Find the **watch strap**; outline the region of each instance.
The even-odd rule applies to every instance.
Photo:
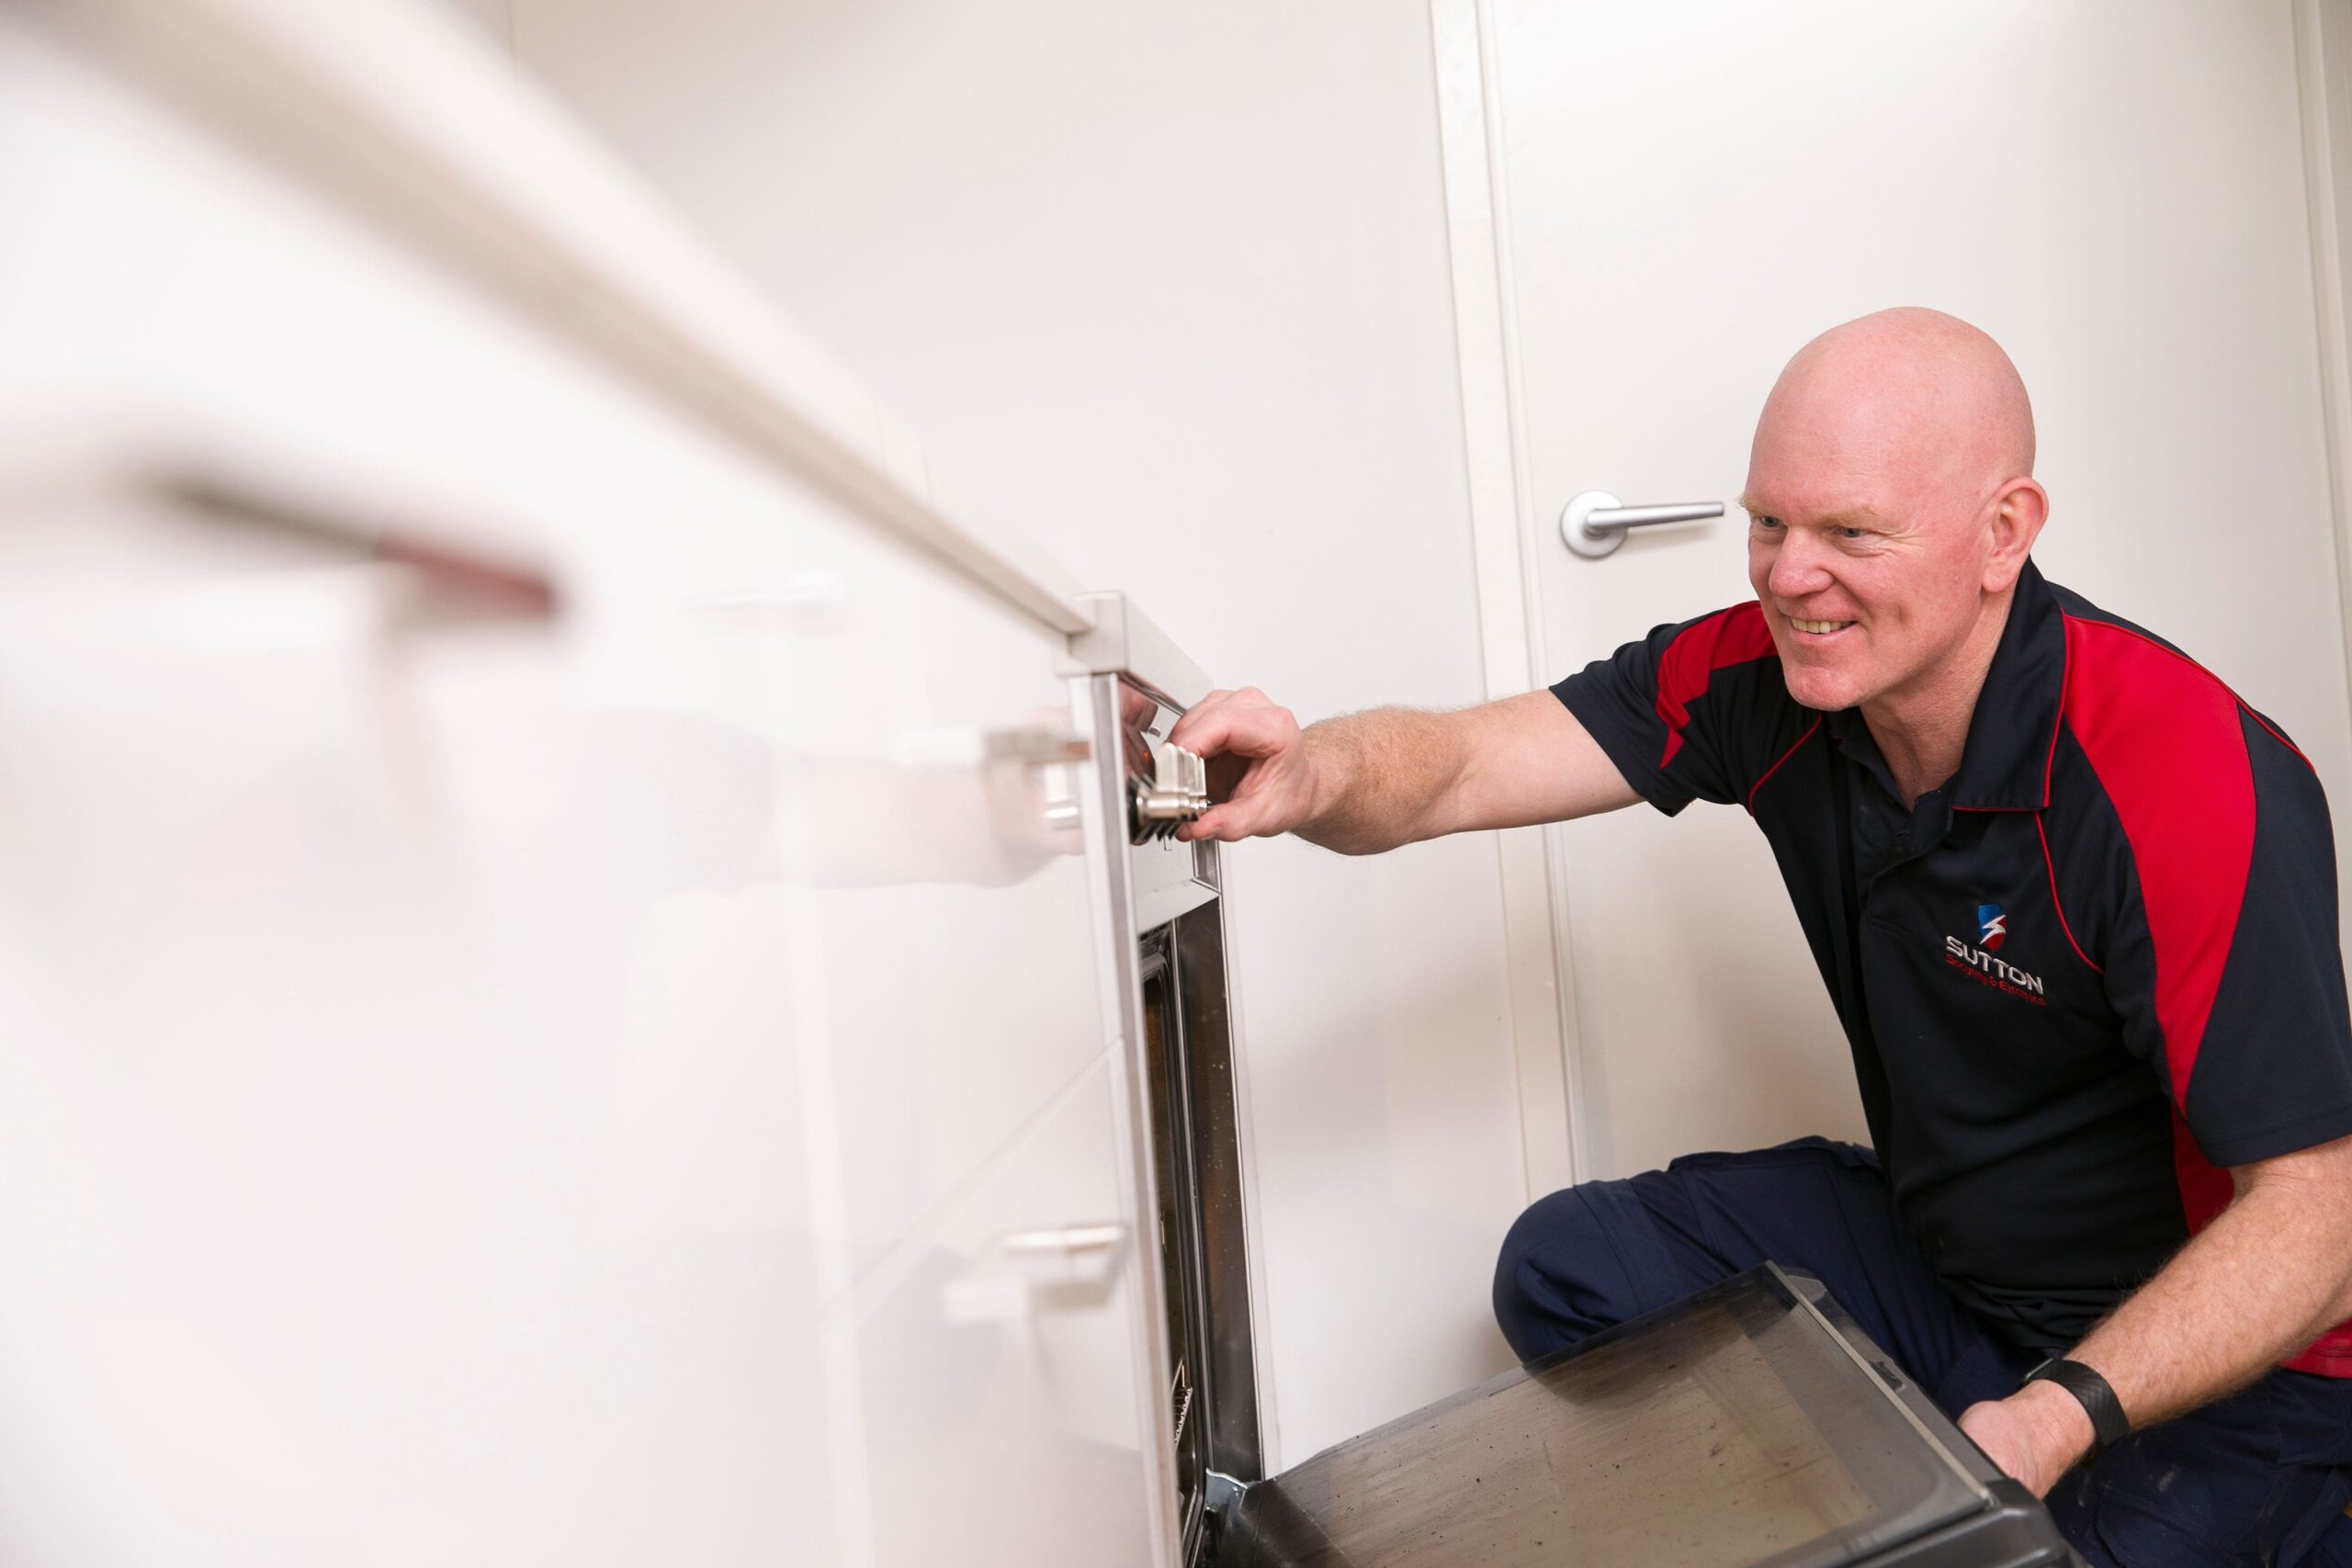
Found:
[[[2111,1386],[2098,1371],[2082,1363],[2059,1357],[2045,1360],[2029,1372],[2023,1382],[2050,1381],[2066,1389],[2079,1402],[2090,1418],[2095,1431],[2091,1458],[2130,1436],[2130,1423]]]

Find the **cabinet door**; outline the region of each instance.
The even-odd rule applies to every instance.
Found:
[[[829,1184],[822,1125],[803,1091],[796,975],[817,966],[774,846],[777,766],[758,660],[707,608],[744,581],[775,487],[746,464],[469,295],[220,152],[0,14],[0,209],[26,243],[0,249],[0,1559],[100,1564],[780,1562],[835,1557],[833,1450],[811,1192]],[[416,596],[422,572],[379,559],[408,527],[449,562],[528,560],[550,590],[505,616]],[[117,462],[160,431],[200,486]]]
[[[918,1245],[902,1250],[853,1291],[840,1337],[861,1391],[855,1462],[864,1471],[867,1511],[854,1525],[865,1561],[880,1567],[1119,1568],[1149,1561],[1132,1368],[1132,1228],[1119,1224],[1107,1065],[1099,1059],[1059,1096],[1036,1124],[990,1163]]]
[[[822,1031],[831,1125],[837,1129],[843,1282],[874,1268],[1104,1051],[1090,888],[1078,821],[1073,718],[1057,661],[1062,640],[889,541],[849,527],[813,506],[785,513],[757,547],[762,564],[730,612],[764,662],[779,739],[786,879],[808,894],[816,958],[803,1015]]]

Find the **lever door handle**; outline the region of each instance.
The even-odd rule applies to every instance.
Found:
[[[1629,529],[1667,524],[1707,520],[1723,515],[1726,508],[1723,502],[1696,502],[1630,507],[1622,505],[1615,495],[1600,491],[1589,491],[1573,497],[1562,512],[1559,526],[1563,540],[1573,552],[1590,558],[1604,558],[1621,547]]]

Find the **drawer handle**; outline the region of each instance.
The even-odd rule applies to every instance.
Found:
[[[1088,739],[1046,726],[1018,726],[983,730],[962,727],[905,731],[897,736],[894,757],[900,766],[967,768],[1002,762],[1035,768],[1088,761],[1092,752]]]
[[[1126,1227],[1117,1222],[1049,1229],[1012,1232],[1002,1236],[1000,1245],[1008,1253],[1073,1255],[1117,1247],[1126,1238]]]
[[[944,1292],[944,1314],[952,1324],[1012,1323],[1047,1313],[1083,1311],[1105,1304],[1122,1276],[1132,1235],[1128,1225],[1112,1222],[1002,1233],[965,1274],[950,1281]]]

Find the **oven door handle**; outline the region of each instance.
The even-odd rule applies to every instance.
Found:
[[[1124,1272],[1133,1232],[1124,1222],[1105,1222],[1002,1233],[967,1270],[946,1285],[944,1295],[945,1316],[953,1323],[1016,1322],[1042,1314],[1089,1310],[1106,1303]]]

